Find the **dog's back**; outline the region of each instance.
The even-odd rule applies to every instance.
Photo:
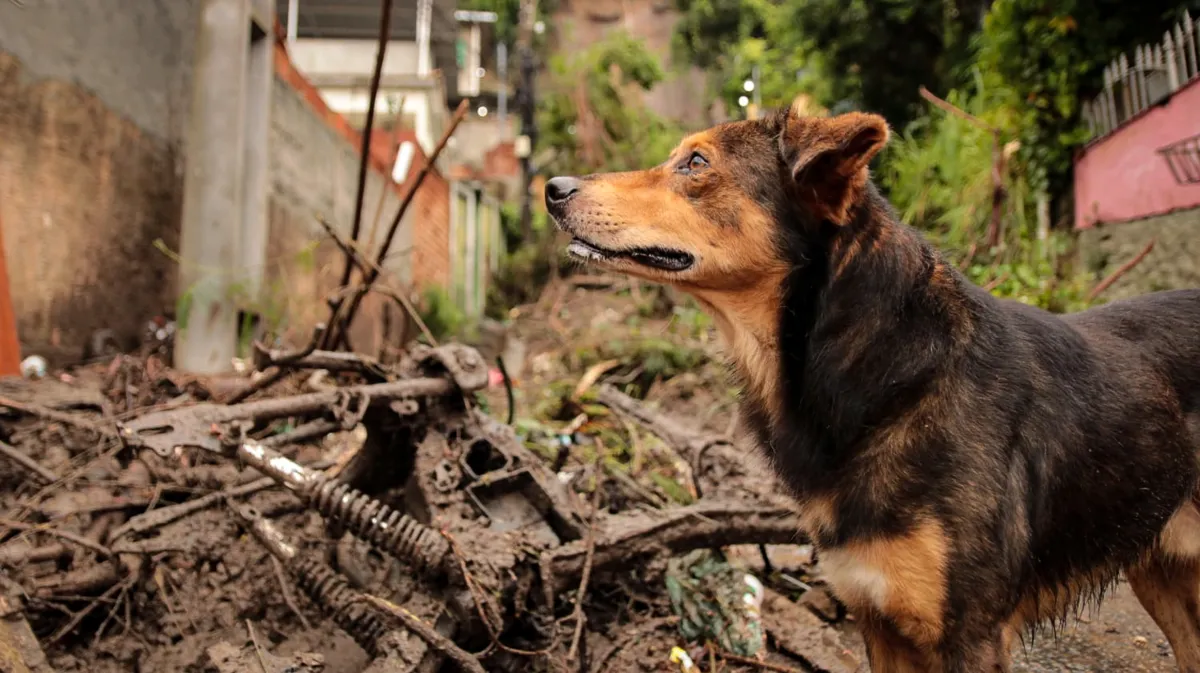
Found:
[[[1195,431],[1200,432],[1200,288],[1157,292],[1111,303],[1079,313],[1066,315],[1063,319],[1086,335],[1109,334],[1138,347],[1134,350],[1168,377],[1179,399],[1181,409],[1187,416]],[[1200,449],[1200,434],[1193,434],[1197,439],[1197,448]]]

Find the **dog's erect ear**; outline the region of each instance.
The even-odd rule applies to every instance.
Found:
[[[848,209],[866,181],[866,169],[870,161],[887,143],[889,135],[886,121],[879,115],[855,112],[828,118],[802,116],[794,106],[787,114],[779,139],[781,155],[795,183],[807,187],[800,192],[813,198],[822,215],[838,223],[843,223]]]

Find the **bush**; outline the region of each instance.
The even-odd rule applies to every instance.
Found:
[[[435,339],[441,340],[450,337],[459,336],[465,329],[468,321],[465,313],[454,301],[449,292],[438,286],[430,286],[425,289],[420,313],[423,320]]]
[[[1010,140],[1002,150],[1007,158],[1002,178],[1006,194],[1001,215],[1000,245],[994,250],[986,250],[986,233],[992,217],[993,181],[993,132],[958,115],[936,110],[917,119],[889,148],[881,177],[904,222],[924,230],[954,263],[966,266],[966,275],[977,284],[991,287],[993,294],[1060,312],[1084,308],[1088,279],[1073,271],[1070,234],[1050,233],[1045,240],[1038,240],[1036,221],[1037,197],[1025,165],[1017,154],[1018,144]],[[997,86],[987,87],[978,74],[972,91],[951,91],[947,101],[1000,131],[1001,142],[1019,136],[1023,118],[1009,103],[1012,93]]]

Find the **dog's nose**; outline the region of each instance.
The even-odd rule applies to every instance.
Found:
[[[553,177],[546,183],[545,190],[545,198],[548,209],[562,205],[579,190],[580,182],[576,177]]]

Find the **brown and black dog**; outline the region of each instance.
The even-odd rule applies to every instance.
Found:
[[[901,224],[869,179],[868,164],[890,136],[882,117],[859,113],[819,119],[784,110],[765,119],[728,123],[686,138],[663,164],[645,171],[552,179],[546,186],[546,204],[560,228],[573,235],[569,253],[608,269],[679,287],[693,295],[716,319],[743,387],[742,418],[800,507],[805,529],[818,546],[826,578],[860,622],[875,673],[1007,671],[1013,637],[1041,622],[1064,619],[1109,587],[1121,571],[1170,641],[1181,671],[1200,672],[1200,514],[1197,484],[1200,443],[1200,291],[1161,292],[1063,317],[994,297],[969,282],[915,231]]]

